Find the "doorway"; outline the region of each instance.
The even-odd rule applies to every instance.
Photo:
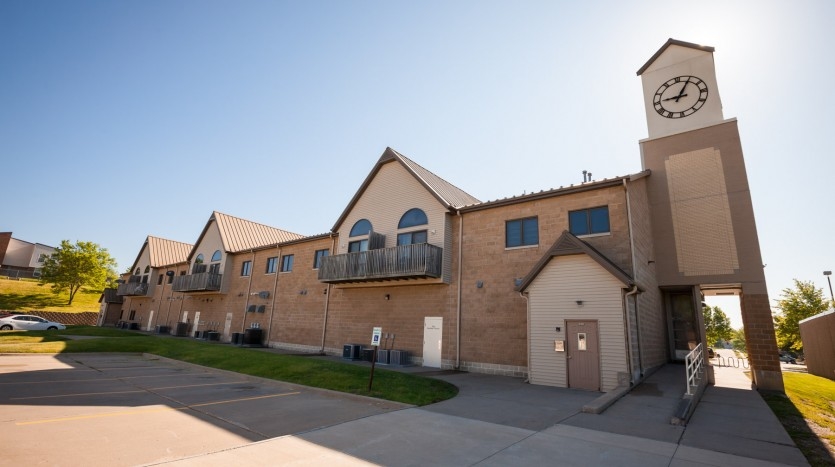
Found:
[[[566,356],[568,360],[567,371],[568,387],[596,391],[600,390],[600,361],[598,331],[598,321],[576,321],[566,320],[566,326],[568,343],[567,348],[568,352]]]
[[[698,318],[692,290],[685,291],[671,291],[665,293],[665,300],[667,311],[670,352],[673,361],[683,361],[693,348],[701,342]]]
[[[423,366],[427,367],[440,368],[441,364],[442,330],[443,317],[425,317],[424,332],[423,359]]]

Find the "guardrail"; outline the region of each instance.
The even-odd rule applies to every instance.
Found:
[[[687,385],[687,395],[693,395],[693,389],[698,387],[700,385],[704,370],[704,359],[703,344],[699,343],[685,358]]]

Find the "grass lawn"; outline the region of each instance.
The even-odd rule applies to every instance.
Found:
[[[765,400],[780,420],[794,441],[813,466],[833,465],[835,461],[835,404],[835,381],[805,373],[784,372],[783,377],[786,394],[762,394]]]
[[[375,369],[372,391],[368,391],[370,368],[312,357],[282,355],[261,350],[235,347],[230,345],[185,339],[155,336],[109,328],[87,327],[72,327],[62,331],[0,331],[0,353],[124,352],[148,353],[209,367],[298,384],[367,396],[422,406],[451,398],[457,394],[457,387],[443,381],[384,369],[379,367]],[[97,339],[69,340],[66,335],[88,335],[101,336]]]
[[[82,288],[75,296],[72,305],[68,307],[69,293],[65,291],[59,294],[53,294],[50,285],[40,285],[37,280],[29,279],[14,280],[0,277],[0,310],[17,311],[25,312],[34,311],[82,312],[89,311],[97,312],[99,308],[98,300],[102,292],[101,290],[90,290]]]

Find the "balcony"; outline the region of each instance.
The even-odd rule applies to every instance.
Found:
[[[147,296],[150,289],[148,282],[141,282],[142,276],[130,276],[127,283],[119,284],[117,290],[117,296]]]
[[[220,291],[223,274],[208,272],[199,273],[175,277],[172,284],[172,290],[179,292],[195,292]]]
[[[443,249],[433,245],[422,243],[350,253],[324,257],[319,269],[318,276],[319,281],[329,283],[363,282],[421,278],[437,278],[442,276],[442,267]]]

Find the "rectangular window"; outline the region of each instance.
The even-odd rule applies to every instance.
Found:
[[[242,265],[241,272],[241,276],[250,276],[251,272],[251,268],[252,262],[250,261],[244,261]]]
[[[272,274],[276,272],[277,264],[277,257],[271,257],[267,259],[266,272],[266,274]]]
[[[599,207],[569,212],[569,229],[571,233],[578,236],[585,235],[608,233],[610,232],[610,228],[608,206]]]
[[[163,280],[163,276],[164,275],[160,274],[158,276],[158,284],[156,285],[161,285]]]
[[[167,277],[168,277],[167,282],[168,284],[172,284],[174,278],[174,274],[172,270],[171,273],[171,274],[166,273]],[[182,276],[182,273],[181,274]]]
[[[361,240],[349,242],[349,245],[348,249],[349,253],[353,252],[368,251],[368,239]]]
[[[397,245],[407,245],[423,243],[427,243],[427,239],[428,239],[426,230],[424,230],[411,232],[398,234],[397,239]]]
[[[328,256],[329,252],[326,248],[321,250],[316,250],[314,256],[314,264],[313,268],[316,269],[320,268],[321,264],[323,258]]]
[[[293,263],[294,259],[294,255],[290,254],[292,255],[286,255],[282,256],[282,259],[281,272],[288,272],[292,271]]]
[[[526,246],[538,245],[538,217],[536,217],[506,221],[506,248]]]

